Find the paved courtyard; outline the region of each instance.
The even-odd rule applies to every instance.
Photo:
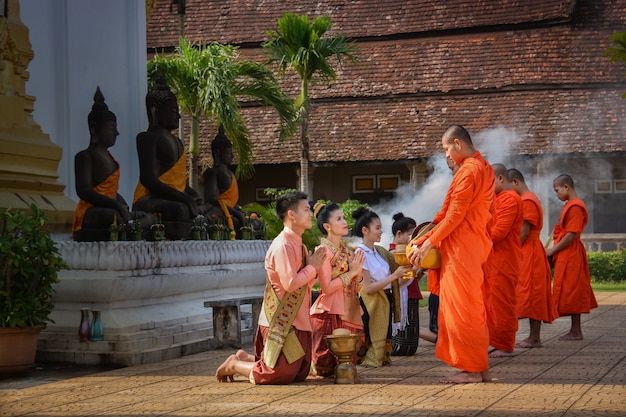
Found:
[[[245,377],[237,376],[234,383],[218,383],[213,375],[217,367],[233,350],[217,350],[156,363],[51,380],[0,379],[0,416],[270,416],[277,417],[303,415],[326,416],[538,416],[626,416],[626,293],[596,293],[600,307],[583,317],[584,340],[564,342],[556,338],[569,329],[569,318],[560,318],[551,325],[543,325],[543,348],[520,350],[515,357],[490,359],[491,369],[496,380],[492,383],[460,385],[446,385],[438,383],[439,378],[452,374],[454,370],[434,358],[434,345],[421,341],[416,355],[412,357],[394,357],[392,366],[375,369],[359,367],[360,385],[335,385],[332,380],[311,378],[305,382],[288,386],[252,386]],[[528,320],[521,320],[518,341],[528,334]],[[425,319],[428,313],[423,309],[420,316]]]

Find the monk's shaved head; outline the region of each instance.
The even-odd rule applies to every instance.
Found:
[[[522,173],[518,170],[514,168],[512,168],[508,170],[509,178],[510,176],[511,181],[516,180],[521,183],[525,183],[525,180]]]
[[[511,180],[508,171],[505,165],[498,163],[492,165],[492,167],[496,176],[497,177],[501,176],[508,182],[512,181]]]
[[[574,182],[571,176],[567,174],[562,174],[555,178],[554,183],[555,184],[561,186],[566,185],[571,188],[574,189]]]
[[[473,144],[470,135],[464,127],[457,125],[453,125],[447,129],[443,136],[443,138],[446,142],[450,142],[454,139],[458,139],[463,142],[473,147]]]

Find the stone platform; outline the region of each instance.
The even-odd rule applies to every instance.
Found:
[[[55,309],[51,317],[55,322],[40,334],[37,360],[44,362],[64,362],[89,365],[108,364],[127,366],[160,361],[212,349],[212,310],[204,307],[204,301],[235,297],[262,297],[265,282],[264,257],[270,242],[264,241],[75,242],[65,241],[59,243],[59,248],[70,269],[59,273],[60,283],[56,286]],[[105,333],[103,341],[79,342],[78,333],[81,307],[100,310]],[[253,329],[243,330],[243,342],[252,341]]]

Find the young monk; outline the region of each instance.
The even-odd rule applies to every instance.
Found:
[[[355,220],[354,234],[362,239],[355,252],[362,252],[365,257],[362,273],[363,277],[363,285],[360,294],[363,310],[363,320],[366,339],[366,352],[361,364],[370,367],[378,367],[392,363],[390,357],[392,348],[391,337],[391,285],[393,281],[401,280],[399,286],[407,283],[401,277],[412,269],[410,266],[398,266],[392,254],[380,245],[376,245],[382,238],[382,226],[380,218],[375,212],[366,207],[360,207],[351,214]]]
[[[311,317],[313,345],[312,356],[313,366],[317,375],[325,377],[332,377],[338,362],[335,355],[330,351],[324,335],[331,335],[336,328],[345,328],[353,334],[363,334],[362,314],[358,294],[361,288],[364,257],[362,252],[354,254],[345,244],[343,237],[349,234],[349,226],[340,207],[335,203],[326,204],[319,202],[314,206],[314,215],[317,220],[317,225],[323,236],[320,240],[320,246],[326,250],[326,258],[319,272],[320,294],[311,308]],[[356,356],[353,361],[356,365]]]
[[[555,226],[553,233],[554,245],[547,250],[547,256],[554,259],[554,274],[553,295],[556,311],[559,316],[571,316],[571,327],[568,333],[558,338],[565,341],[584,339],[581,327],[581,313],[590,313],[590,310],[598,306],[590,284],[590,275],[586,251],[580,237],[588,221],[588,214],[585,204],[577,195],[572,177],[566,174],[562,174],[555,179],[553,183],[554,190],[559,200],[567,202],[563,208],[558,222]]]
[[[508,170],[511,181],[511,187],[522,199],[524,220],[522,225],[520,239],[522,243],[522,256],[521,271],[516,288],[516,296],[517,302],[516,309],[518,318],[529,318],[530,332],[528,337],[515,345],[520,348],[537,348],[542,346],[540,335],[542,322],[551,323],[556,316],[552,299],[551,276],[549,264],[544,246],[540,239],[540,235],[543,225],[543,212],[541,203],[538,197],[530,191],[521,172],[513,168]]]
[[[309,373],[311,362],[311,326],[309,313],[311,296],[310,291],[326,258],[325,248],[318,248],[310,255],[303,244],[301,237],[304,231],[312,227],[311,213],[306,194],[299,192],[288,192],[279,197],[276,202],[276,214],[283,221],[284,229],[273,241],[268,250],[265,260],[265,267],[267,271],[266,287],[254,344],[254,356],[242,350],[231,356],[216,370],[216,377],[219,382],[233,381],[235,373],[248,377],[251,383],[260,385],[277,384],[288,384],[292,382],[305,380]]]
[[[450,184],[443,206],[434,219],[437,226],[416,243],[421,246],[409,252],[409,259],[416,266],[432,247],[438,247],[441,254],[441,263],[439,331],[435,352],[436,356],[450,365],[461,369],[455,375],[441,379],[442,383],[467,383],[491,381],[488,359],[489,336],[486,320],[486,311],[482,289],[484,277],[482,266],[487,259],[492,245],[486,226],[491,218],[490,209],[494,196],[494,173],[490,165],[474,147],[470,136],[466,129],[460,126],[452,126],[444,134],[441,141],[447,156],[461,166]]]
[[[490,231],[493,244],[493,249],[486,263],[486,278],[488,283],[489,293],[487,299],[490,306],[487,310],[487,321],[489,329],[490,345],[494,348],[489,352],[489,357],[504,357],[513,355],[518,327],[518,320],[516,312],[516,304],[515,289],[521,270],[520,260],[522,255],[520,237],[523,220],[523,207],[521,197],[512,189],[507,169],[503,164],[492,164],[496,179],[495,186],[496,199],[495,206],[495,217],[491,224]]]

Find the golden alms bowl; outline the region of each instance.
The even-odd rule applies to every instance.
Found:
[[[353,355],[358,351],[361,345],[362,334],[348,334],[344,335],[341,334],[337,335],[325,335],[324,337],[328,344],[330,351],[337,356],[342,357],[342,356]]]
[[[407,245],[403,244],[397,244],[395,250],[391,252],[393,255],[396,263],[401,266],[412,266],[407,256],[408,251],[407,250]],[[403,275],[402,279],[410,279],[415,278],[415,274],[413,270],[411,270]]]

